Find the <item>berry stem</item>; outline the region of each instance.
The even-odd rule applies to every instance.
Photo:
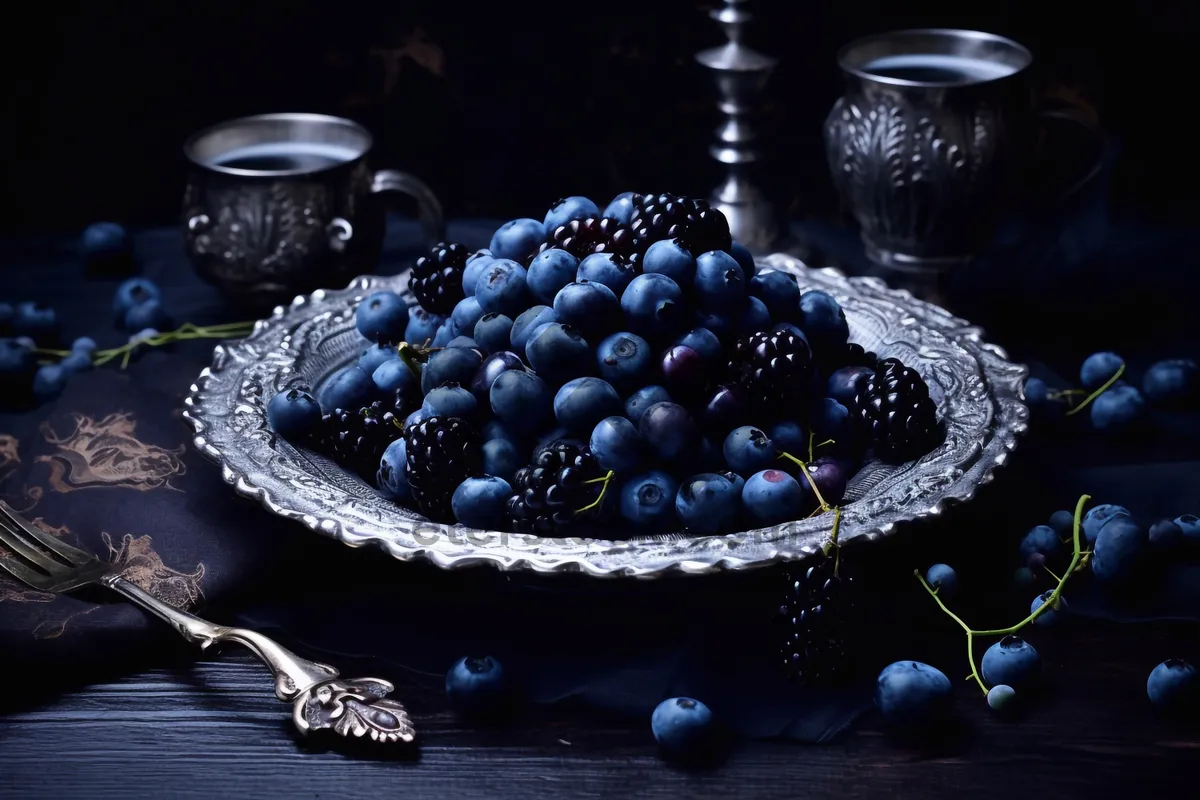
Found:
[[[802,474],[806,479],[813,491],[819,503],[820,509],[823,513],[830,511],[832,507],[826,502],[812,477],[808,472],[806,463],[788,453],[780,451],[779,457],[788,459],[798,465]]]
[[[419,357],[413,346],[406,342],[401,342],[397,347],[397,355],[399,357],[416,380],[419,387],[421,381],[421,372],[417,364]]]
[[[967,642],[967,655],[971,668],[971,674],[986,696],[988,690],[977,670],[973,647],[975,637],[987,636],[991,637],[1013,635],[1048,611],[1057,608],[1064,587],[1069,577],[1086,564],[1090,551],[1083,550],[1081,546],[1080,534],[1083,509],[1091,497],[1085,494],[1080,496],[1076,506],[1073,523],[1073,553],[1071,562],[1048,599],[1021,621],[1007,628],[984,630],[974,630],[948,608],[939,596],[936,590],[931,587],[918,570],[914,570],[914,574],[924,589],[930,594],[941,609],[962,628],[965,633]]]
[[[1110,379],[1089,395],[1078,405],[1066,412],[1065,416],[1071,416],[1077,413],[1086,407],[1110,387],[1122,376],[1125,371],[1125,366],[1123,362]]]
[[[615,474],[614,470],[609,470],[607,474],[600,478],[590,479],[583,482],[583,485],[592,485],[598,483],[602,484],[601,490],[595,501],[580,509],[576,510],[576,515],[581,514],[600,506],[606,494],[608,486]]]
[[[1057,575],[1048,567],[1043,564],[1041,568],[1043,570],[1052,578],[1058,583],[1062,583],[1063,579]]]

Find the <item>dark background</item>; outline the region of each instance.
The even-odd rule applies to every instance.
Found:
[[[717,119],[712,81],[691,59],[695,51],[722,43],[720,28],[705,15],[713,0],[643,0],[639,3],[443,2],[356,3],[307,0],[52,2],[24,5],[6,26],[3,143],[3,231],[70,230],[103,217],[139,226],[175,222],[184,176],[178,147],[189,131],[234,115],[303,109],[345,115],[366,123],[378,136],[378,166],[404,167],[429,181],[453,215],[537,215],[558,195],[582,192],[603,200],[619,191],[641,188],[707,194],[717,176],[705,150]],[[775,158],[767,185],[782,205],[798,215],[825,215],[836,208],[820,147],[821,121],[841,88],[835,62],[836,49],[852,37],[895,27],[946,26],[976,28],[1013,36],[1034,50],[1046,93],[1090,105],[1125,148],[1114,191],[1117,204],[1160,218],[1189,224],[1197,204],[1190,187],[1197,174],[1187,75],[1200,15],[1200,7],[1163,0],[1123,0],[1102,4],[1029,2],[928,2],[754,0],[748,7],[770,23],[757,26],[751,43],[781,60],[767,100]]]

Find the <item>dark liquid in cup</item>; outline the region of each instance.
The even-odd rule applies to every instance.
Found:
[[[862,71],[878,77],[932,84],[963,84],[995,80],[1012,74],[1017,71],[1013,66],[990,60],[938,54],[905,54],[878,58],[863,65]]]
[[[253,145],[224,153],[212,162],[216,167],[264,172],[312,172],[338,165],[352,160],[359,155],[355,150],[330,144],[283,142]]]

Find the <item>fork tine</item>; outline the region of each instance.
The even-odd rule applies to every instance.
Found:
[[[4,502],[0,500],[0,517],[4,517],[16,527],[48,549],[75,565],[79,566],[95,560],[95,556],[66,543],[26,521]]]
[[[57,561],[47,553],[31,545],[22,536],[19,531],[14,529],[8,519],[0,518],[0,542],[7,546],[14,553],[32,563],[51,575],[61,574],[69,568]]]
[[[41,589],[48,585],[49,581],[45,575],[28,567],[14,559],[0,558],[0,570],[4,570],[23,583],[37,589]]]

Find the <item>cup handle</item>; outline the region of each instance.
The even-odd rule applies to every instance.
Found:
[[[1075,124],[1083,137],[1094,140],[1094,148],[1097,154],[1091,165],[1077,179],[1060,190],[1058,197],[1060,203],[1076,194],[1094,180],[1101,171],[1104,163],[1105,151],[1102,133],[1093,121],[1080,112],[1069,109],[1049,109],[1038,112],[1039,121],[1044,125],[1047,120],[1065,121]]]
[[[416,201],[418,209],[418,218],[430,246],[445,239],[445,220],[441,204],[429,186],[424,182],[411,174],[397,170],[385,169],[377,171],[374,175],[371,189],[372,193],[395,192],[409,196]]]

